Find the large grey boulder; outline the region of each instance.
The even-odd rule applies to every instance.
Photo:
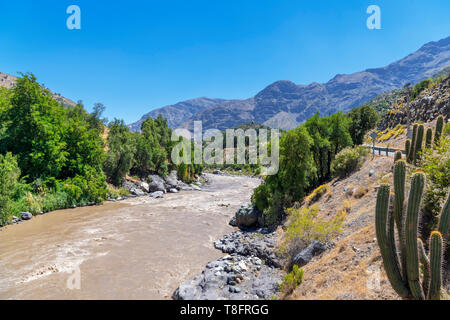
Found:
[[[314,257],[320,254],[324,251],[326,250],[326,246],[320,242],[318,241],[314,241],[308,246],[295,256],[292,262],[292,265],[297,265],[301,267],[305,265]]]
[[[180,180],[179,182],[177,172],[176,170],[172,170],[169,175],[165,178],[165,184],[167,188],[167,189],[178,188],[179,188],[180,184]]]
[[[21,219],[24,220],[28,220],[32,219],[33,215],[31,213],[27,212],[22,212],[21,215]]]
[[[152,192],[161,191],[164,193],[166,192],[165,183],[164,179],[157,175],[150,175],[149,178],[149,192]]]
[[[251,227],[257,224],[258,222],[258,218],[259,214],[257,209],[254,206],[250,205],[244,205],[237,211],[235,215],[236,217],[236,222],[239,227]]]

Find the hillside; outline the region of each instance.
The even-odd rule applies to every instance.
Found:
[[[9,89],[13,87],[17,79],[17,77],[4,73],[0,72],[0,87],[5,87]],[[64,105],[69,106],[74,106],[77,104],[76,103],[60,94],[55,93],[51,92],[56,100]]]
[[[333,247],[311,261],[303,267],[305,272],[304,281],[289,298],[294,299],[322,299],[337,300],[372,299],[399,299],[388,280],[382,265],[382,261],[375,234],[375,217],[376,189],[382,178],[392,181],[391,167],[393,163],[393,158],[382,156],[377,156],[374,160],[367,160],[362,168],[344,180],[335,180],[330,183],[330,191],[315,203],[320,207],[319,217],[326,219],[335,215],[339,207],[346,201],[350,207],[345,220],[343,234],[336,239]],[[367,286],[368,282],[377,272],[380,276],[379,287],[372,291]],[[360,199],[355,196],[357,189],[368,191]],[[374,174],[369,176],[370,170],[374,170]]]
[[[204,130],[213,128],[222,129],[232,128],[242,123],[253,121],[277,128],[287,129],[294,128],[319,110],[324,115],[329,115],[339,110],[348,111],[383,93],[400,88],[407,83],[416,83],[429,77],[445,68],[450,66],[450,36],[439,41],[427,43],[417,51],[400,60],[382,68],[373,68],[351,74],[339,74],[326,83],[314,83],[307,85],[298,85],[290,81],[279,81],[272,83],[255,96],[245,100],[232,100],[210,99],[209,105],[205,105],[202,100],[197,104],[194,99],[176,104],[184,110],[183,104],[188,103],[190,109],[186,109],[186,121],[180,125],[185,128],[191,128],[193,121],[202,120]],[[168,106],[153,111],[143,117],[151,116],[155,117],[160,113],[172,117],[170,111],[174,106]],[[182,118],[169,118],[169,123],[178,124]],[[135,129],[140,125],[133,123],[129,127]],[[192,110],[196,108],[200,110],[192,114]]]

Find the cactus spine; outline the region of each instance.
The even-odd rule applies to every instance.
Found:
[[[420,153],[422,150],[423,139],[424,133],[424,127],[423,125],[419,125],[418,128],[416,138],[416,142],[414,152],[414,165],[416,165],[418,160],[419,160]]]
[[[425,146],[426,144],[426,148],[431,148],[432,144],[433,140],[432,142],[432,137],[433,133],[431,128],[428,128],[426,132],[426,141]]]
[[[449,221],[450,193],[441,214],[439,226],[439,231],[433,231],[430,237],[429,256],[427,256],[423,243],[417,236],[420,204],[425,183],[425,175],[421,172],[415,173],[412,178],[411,187],[408,200],[405,200],[405,187],[406,165],[405,161],[399,159],[394,166],[394,195],[390,195],[390,189],[388,185],[381,185],[378,191],[376,207],[376,234],[386,272],[393,288],[401,297],[411,299],[440,299],[440,295],[442,276],[442,260],[445,237],[448,231]],[[397,253],[394,231],[394,219],[397,227],[400,251],[400,258]],[[421,263],[423,267],[423,276],[421,280],[419,268]]]
[[[435,132],[434,143],[437,144],[438,144],[442,134],[443,130],[444,120],[443,116],[439,116],[437,119],[436,127]]]

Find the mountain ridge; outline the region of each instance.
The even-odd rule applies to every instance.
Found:
[[[203,121],[203,129],[217,129],[221,130],[234,127],[245,122],[254,121],[274,128],[289,129],[294,128],[318,111],[325,116],[338,111],[348,111],[372,99],[380,94],[402,87],[405,83],[416,83],[423,80],[450,65],[450,36],[443,39],[426,43],[416,51],[401,59],[379,68],[369,68],[359,72],[348,74],[338,74],[325,83],[296,84],[288,80],[281,80],[271,83],[253,97],[243,100],[210,99],[208,106],[200,105],[197,112],[188,111],[176,119],[167,119],[172,128],[181,127],[191,129],[194,121]],[[166,108],[170,108],[197,99],[193,99],[156,109],[144,115],[138,123],[128,125],[133,131],[139,130],[139,124],[148,116],[154,117],[160,114],[167,114]],[[179,111],[183,113],[185,111],[182,107]]]

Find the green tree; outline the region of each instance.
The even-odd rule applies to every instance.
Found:
[[[66,150],[67,145],[63,138],[65,111],[59,103],[53,98],[48,90],[41,87],[37,82],[35,77],[31,74],[27,74],[18,79],[15,86],[12,90],[12,95],[10,100],[11,106],[5,111],[4,118],[7,124],[0,145],[1,152],[11,151],[18,159],[19,165],[24,175],[28,176],[28,180],[33,180],[40,177],[58,177],[66,161],[68,154]]]
[[[354,144],[358,145],[362,144],[365,134],[372,129],[375,128],[379,120],[379,116],[375,109],[371,106],[364,106],[354,109],[347,114],[350,119],[349,132],[353,140]]]
[[[13,197],[16,187],[17,187],[20,175],[20,170],[18,166],[17,160],[10,152],[5,155],[0,155],[0,225],[5,225],[10,220],[11,216],[11,208],[13,201],[12,197]]]
[[[136,144],[135,137],[128,129],[123,120],[114,119],[114,121],[109,124],[109,135],[107,141],[108,149],[106,159],[104,163],[104,170],[110,182],[117,186],[120,186],[124,177],[130,170],[133,164],[133,159],[136,152]]]

